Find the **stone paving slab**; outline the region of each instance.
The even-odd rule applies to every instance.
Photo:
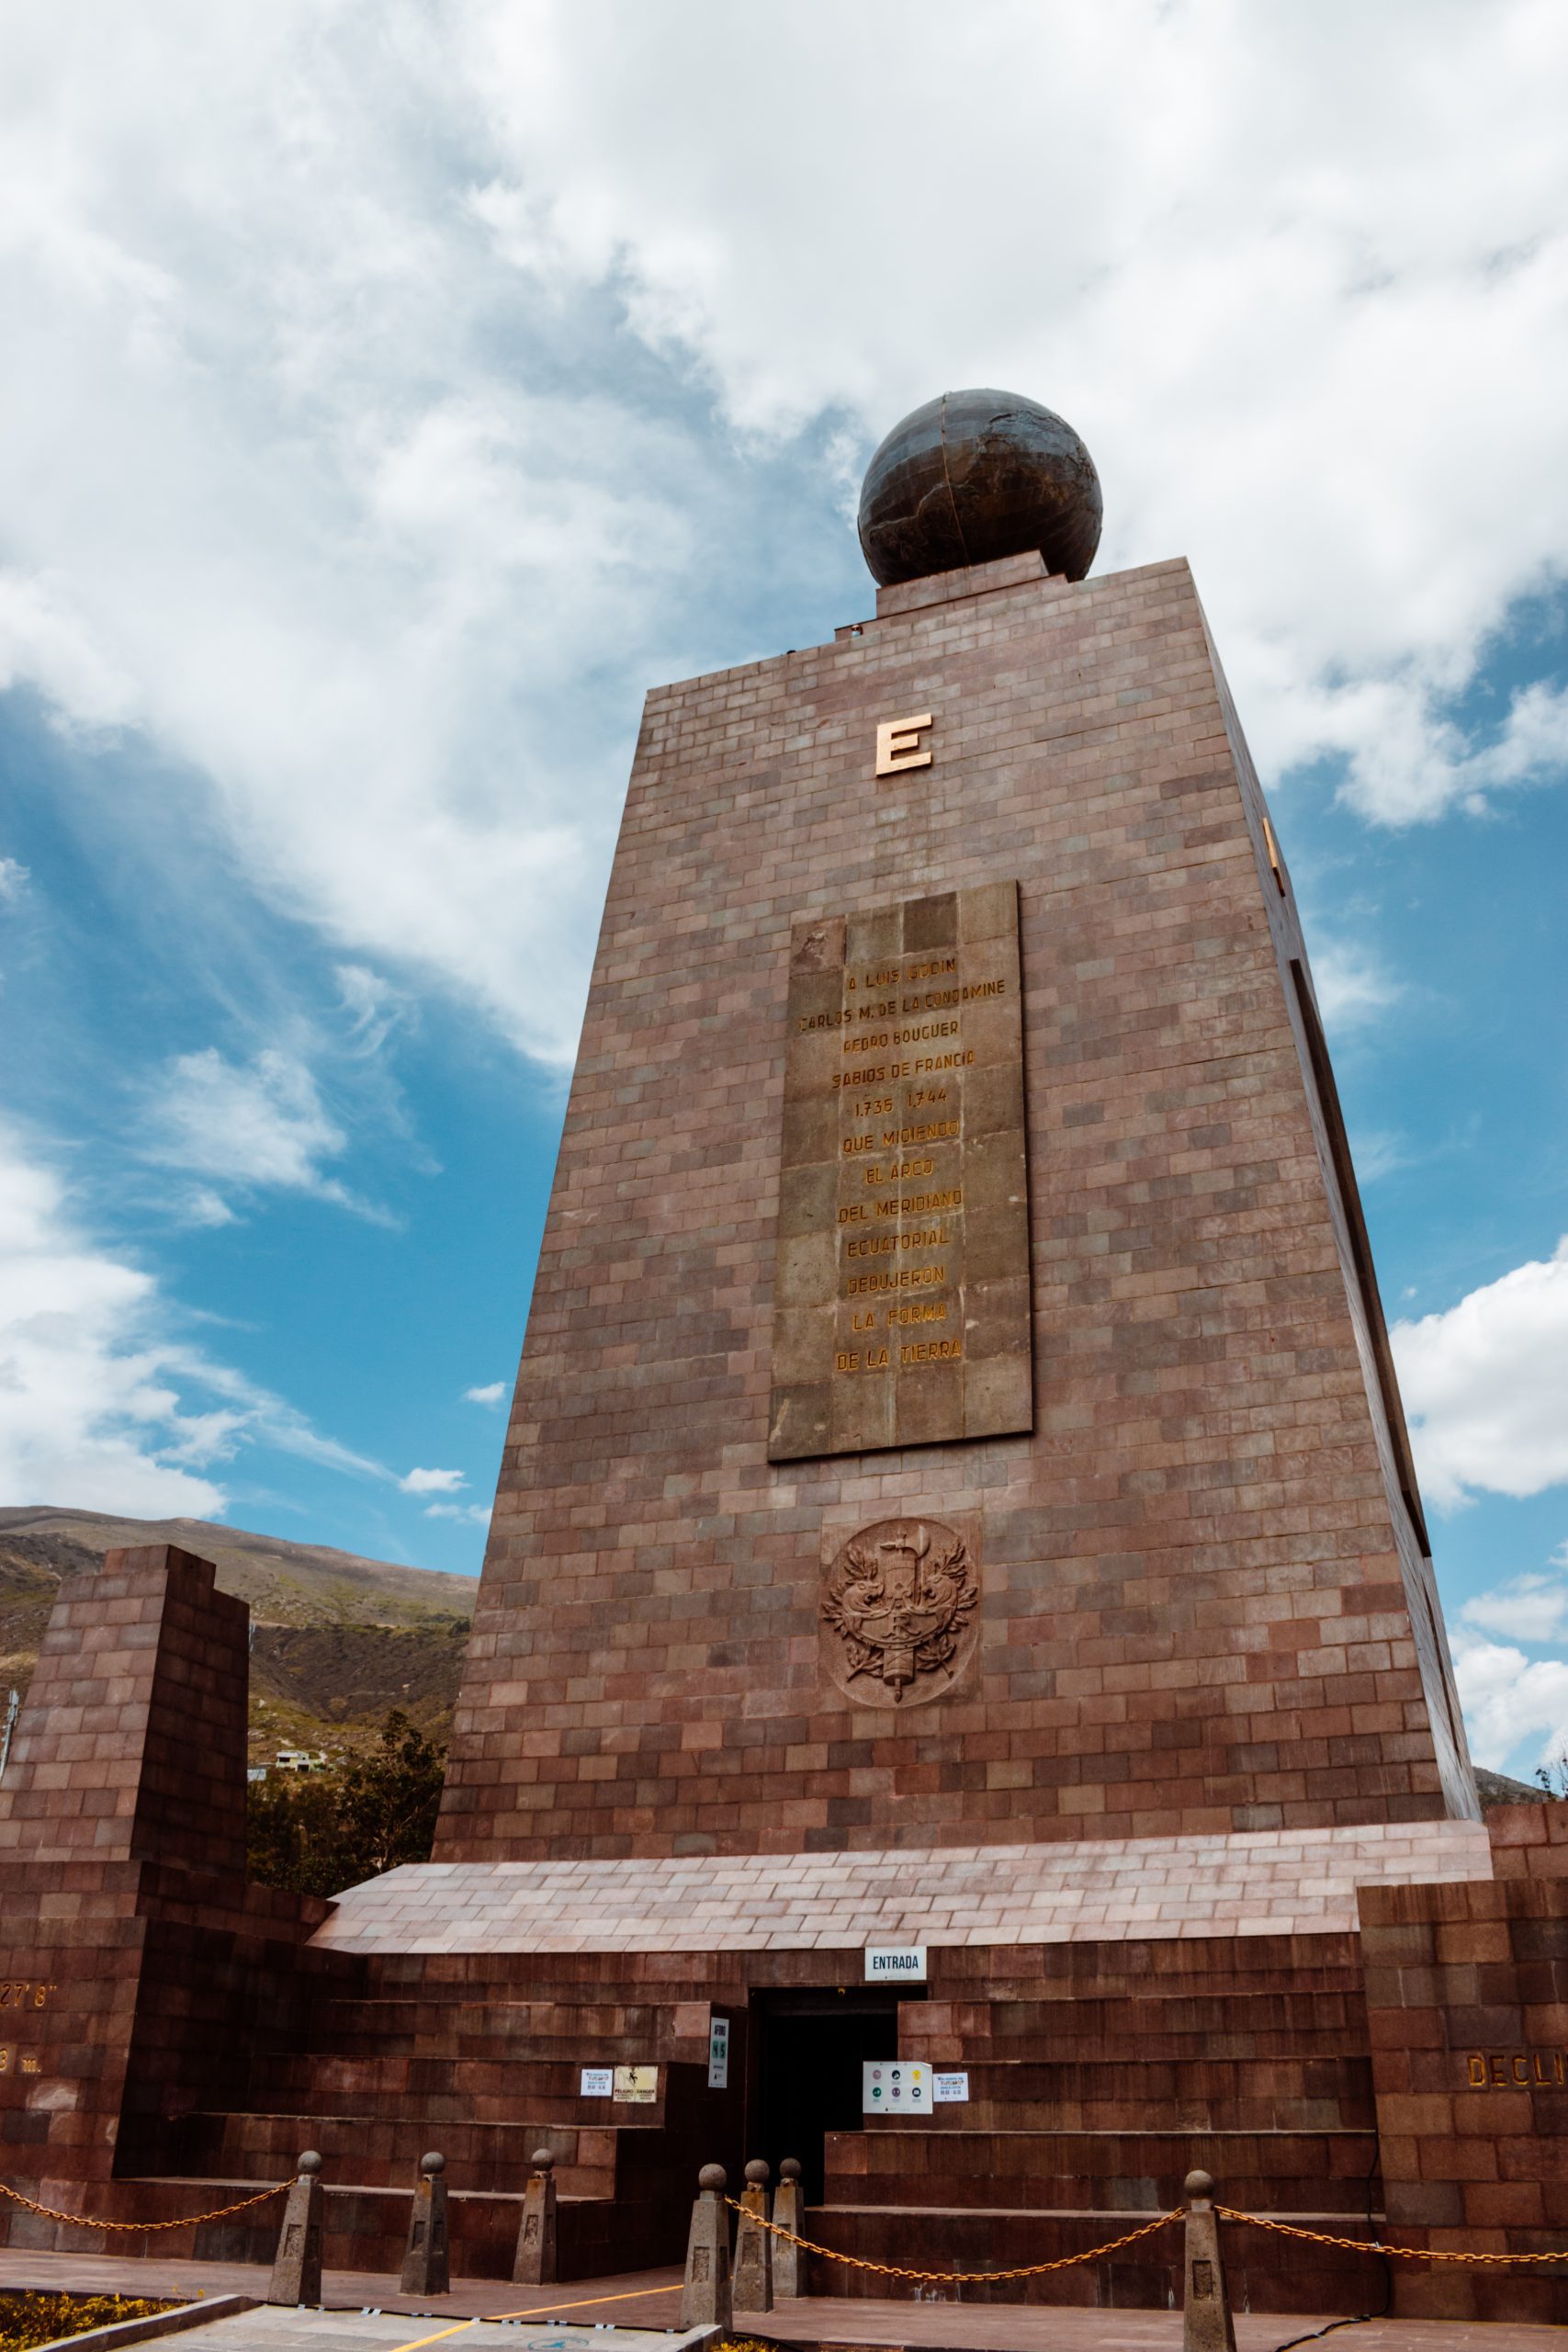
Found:
[[[712,2340],[711,2328],[675,2333],[606,2324],[599,2327],[556,2319],[466,2322],[435,2315],[425,2321],[406,2313],[262,2307],[213,2323],[203,2334],[203,2352],[411,2352],[414,2346],[433,2351],[443,2341],[479,2352],[693,2352]]]
[[[664,2268],[531,2289],[491,2279],[459,2279],[446,2297],[405,2297],[393,2276],[327,2269],[322,2278],[326,2310],[355,2316],[367,2307],[405,2319],[430,2314],[434,2324],[501,2313],[540,2313],[558,2320],[619,2321],[623,2328],[658,2330],[662,2352],[670,2352],[682,2275],[677,2267]],[[265,2299],[270,2276],[267,2267],[243,2264],[38,2251],[14,2246],[0,2249],[0,2287],[175,2298],[241,2293]],[[508,2352],[519,2352],[520,2336],[511,2328],[499,2331]],[[407,2329],[400,2343],[426,2331]],[[601,2329],[593,2328],[598,2342],[609,2341]]]
[[[475,2352],[671,2352],[682,2339],[671,2328],[680,2274],[662,2269],[526,2290],[502,2281],[462,2280],[443,2299],[402,2298],[389,2278],[345,2272],[325,2274],[323,2312],[259,2310],[199,2329],[193,2342],[217,2352],[405,2352],[471,2313],[482,2324],[428,2345],[428,2352],[475,2346]],[[782,2301],[770,2315],[739,2315],[734,2332],[795,2346],[873,2348],[873,2352],[1181,2352],[1181,2314],[1170,2312],[818,2298]],[[45,2253],[0,2248],[0,2286],[154,2296],[265,2292],[267,2272],[260,2267]],[[1357,2352],[1562,2352],[1562,2330],[1536,2324],[1386,2319],[1341,2330],[1336,2341]],[[1323,2314],[1237,2314],[1235,2323],[1238,2352],[1269,2352],[1329,2322]],[[482,2324],[484,2317],[521,2309],[547,2326]]]

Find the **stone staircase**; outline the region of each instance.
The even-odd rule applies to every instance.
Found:
[[[1366,2018],[1352,1938],[1338,1934],[1141,1944],[1067,1945],[1015,1955],[1033,1979],[996,1984],[997,1953],[960,1956],[952,1973],[974,1975],[974,1988],[900,2010],[900,2055],[968,2074],[969,2099],[917,2118],[881,2118],[828,2139],[825,2204],[811,2215],[811,2235],[864,2260],[982,2271],[1042,2262],[1113,2239],[1181,2202],[1183,2179],[1195,2165],[1213,2173],[1224,2203],[1334,2234],[1362,2237],[1382,2206]],[[1383,2267],[1376,2257],[1230,2230],[1226,2247],[1237,2307],[1341,2312],[1382,2305]],[[1180,2233],[1172,2228],[1109,2262],[990,2289],[965,2283],[963,2297],[1166,2307],[1179,2300]],[[820,2291],[886,2292],[874,2274],[818,2264]]]
[[[680,2255],[695,2174],[721,2132],[733,2132],[732,2097],[706,2088],[709,2003],[619,1996],[612,1982],[592,2000],[550,1996],[548,1961],[496,1958],[457,1985],[444,1982],[441,1964],[358,1962],[347,1985],[340,1954],[291,2045],[254,2050],[244,2093],[222,2105],[173,2114],[137,2153],[133,2182],[156,2207],[168,2182],[243,2186],[287,2177],[300,2148],[314,2146],[324,2159],[328,2263],[373,2270],[397,2269],[420,2155],[435,2146],[447,2157],[455,2267],[470,2276],[509,2276],[524,2187],[535,2150],[547,2145],[555,2159],[561,2276],[571,2278],[666,2261]],[[658,2066],[657,2097],[637,2106],[579,2096],[581,2067]],[[199,2250],[217,2258],[254,2258],[276,2218],[209,2227]]]
[[[942,1950],[939,1994],[898,2005],[900,2055],[968,2075],[969,2101],[827,2135],[825,2200],[807,2214],[807,2234],[847,2255],[935,2271],[1007,2269],[1100,2244],[1176,2206],[1194,2164],[1213,2173],[1225,2203],[1357,2238],[1381,2209],[1366,2016],[1354,1937],[1334,1933]],[[325,2157],[329,2262],[382,2272],[398,2267],[419,2156],[434,2145],[448,2158],[455,2266],[470,2277],[508,2276],[528,2164],[536,2146],[551,2148],[560,2201],[561,2276],[572,2278],[679,2260],[697,2167],[716,2158],[736,2171],[750,2149],[744,2115],[748,1990],[819,1982],[827,1954],[493,1953],[349,1955],[337,1951],[280,2030],[253,2052],[243,2090],[164,2118],[154,2160],[135,2163],[136,2192],[155,2206],[172,2182],[243,2185],[281,2178],[307,2144]],[[1238,2305],[1350,2313],[1382,2302],[1382,2269],[1375,2256],[1275,2240],[1233,2230]],[[964,2297],[1167,2306],[1179,2292],[1179,2233],[1171,2229],[1111,2261],[1029,2280],[964,2286]],[[658,2096],[644,2106],[581,2098],[581,2068],[656,2064]],[[716,1984],[735,2019],[731,2088],[706,2088],[709,1998]],[[886,2293],[886,2278],[817,2260],[816,2292]],[[210,2225],[201,2251],[238,2257],[245,2231],[259,2243],[273,2222]]]

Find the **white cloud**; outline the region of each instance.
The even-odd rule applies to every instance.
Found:
[[[1468,1600],[1460,1610],[1461,1622],[1482,1631],[1532,1642],[1544,1642],[1568,1633],[1568,1580],[1526,1572],[1507,1583]]]
[[[1474,1761],[1494,1769],[1503,1767],[1517,1749],[1526,1748],[1535,1763],[1553,1763],[1568,1747],[1568,1662],[1559,1658],[1529,1659],[1519,1648],[1482,1640],[1461,1632],[1452,1645],[1456,1678]]]
[[[30,877],[28,869],[9,856],[0,856],[0,905],[13,905],[18,902]]]
[[[1568,1479],[1568,1239],[1566,1236],[1549,1261],[1529,1261],[1464,1297],[1451,1309],[1395,1324],[1391,1334],[1423,1486],[1437,1505],[1452,1507],[1476,1488],[1525,1497]]]
[[[273,1449],[355,1477],[390,1481],[384,1466],[320,1432],[288,1402],[181,1340],[153,1277],[95,1241],[82,1227],[58,1175],[15,1136],[0,1135],[0,1500],[16,1505],[51,1503],[143,1516],[222,1517],[226,1490],[210,1472],[249,1448]]]
[[[818,481],[835,495],[892,419],[946,383],[1000,382],[1055,403],[1085,431],[1107,482],[1103,566],[1190,553],[1265,770],[1338,753],[1355,802],[1381,822],[1411,822],[1550,775],[1563,762],[1563,695],[1530,686],[1480,733],[1460,727],[1453,703],[1516,601],[1568,572],[1568,492],[1557,413],[1568,361],[1568,154],[1561,139],[1568,18],[1544,0],[1247,9],[1239,0],[1130,0],[1115,12],[990,0],[960,28],[940,0],[804,0],[769,12],[704,0],[660,11],[604,0],[394,0],[368,12],[291,0],[238,12],[171,0],[106,11],[84,0],[14,0],[0,28],[0,302],[18,362],[0,379],[0,676],[35,684],[66,721],[94,731],[135,727],[200,778],[251,884],[318,927],[356,968],[412,969],[467,997],[531,1053],[569,1060],[638,687],[704,658],[750,658],[724,611],[715,548],[761,580],[777,547],[716,513],[718,457],[699,458],[704,395],[716,402],[736,464],[818,421]],[[941,89],[942,171],[919,170],[908,143]]]
[[[464,1399],[483,1406],[492,1406],[502,1401],[506,1394],[506,1385],[500,1380],[481,1386],[469,1387],[464,1393]]]
[[[1324,1024],[1340,1032],[1371,1022],[1399,999],[1403,989],[1371,947],[1345,941],[1330,941],[1314,948],[1312,958],[1313,983]]]
[[[0,1492],[10,1504],[52,1503],[148,1516],[218,1517],[225,1508],[222,1487],[182,1465],[202,1457],[205,1440],[219,1453],[228,1433],[213,1431],[186,1412],[153,1331],[154,1285],[151,1276],[96,1248],[75,1228],[60,1182],[9,1138],[0,1138]]]
[[[427,1518],[456,1521],[472,1524],[488,1525],[491,1515],[491,1506],[484,1504],[459,1505],[437,1503],[426,1506],[423,1515]]]
[[[496,1],[466,13],[509,162],[483,198],[500,246],[524,271],[616,283],[645,340],[699,358],[739,428],[780,432],[838,402],[877,430],[946,382],[987,382],[1037,392],[1084,430],[1107,483],[1108,564],[1190,552],[1266,763],[1344,752],[1352,797],[1371,817],[1402,823],[1562,767],[1562,702],[1544,688],[1519,697],[1491,750],[1466,740],[1446,712],[1512,601],[1568,569],[1568,482],[1559,460],[1556,387],[1568,359],[1568,161],[1556,137],[1568,73],[1568,23],[1541,0],[1476,12],[1421,1],[1257,11],[1232,0],[1149,0],[1111,13],[994,0],[965,33],[985,70],[944,85],[940,175],[889,167],[903,126],[930,119],[931,90],[954,40],[949,8],[867,0],[849,28],[828,0],[765,16],[714,1],[631,21],[609,0],[541,10]],[[951,190],[985,188],[984,235]]]
[[[399,1481],[401,1491],[412,1494],[449,1493],[460,1488],[467,1484],[466,1475],[457,1470],[415,1467]]]
[[[385,1478],[382,1467],[319,1433],[287,1402],[168,1334],[166,1311],[152,1277],[96,1245],[77,1227],[58,1177],[8,1138],[0,1146],[0,1489],[12,1503],[51,1501],[150,1515],[216,1516],[225,1509],[223,1488],[209,1477],[191,1475],[232,1458],[243,1442],[267,1445],[354,1475]],[[216,1396],[219,1404],[193,1408],[192,1396]]]
[[[235,1064],[211,1047],[174,1058],[146,1092],[141,1153],[147,1161],[247,1191],[298,1190],[378,1218],[382,1216],[322,1171],[321,1163],[345,1151],[348,1136],[323,1107],[315,1078],[302,1060],[276,1048],[262,1049],[248,1065]],[[233,1213],[211,1185],[196,1187],[186,1205],[193,1223],[225,1223]]]
[[[236,1214],[221,1196],[209,1187],[197,1186],[187,1193],[181,1204],[186,1222],[195,1227],[215,1228],[236,1222]]]
[[[356,1056],[370,1057],[378,1053],[390,1032],[405,1017],[408,998],[378,974],[363,966],[350,963],[334,967],[342,1008],[348,1018],[348,1047]]]

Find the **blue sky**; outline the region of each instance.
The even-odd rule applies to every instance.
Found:
[[[1561,412],[1568,366],[1568,25],[1540,5],[1056,5],[801,0],[770,13],[694,0],[650,11],[586,0],[283,0],[241,15],[169,0],[107,15],[85,0],[14,0],[0,34],[0,292],[16,364],[0,382],[0,939],[7,1049],[0,1091],[0,1499],[203,1515],[435,1566],[477,1569],[607,865],[646,685],[821,639],[872,602],[849,519],[865,455],[892,420],[943,386],[998,382],[1057,405],[1087,437],[1106,484],[1105,570],[1180,552],[1193,560],[1302,899],[1399,1352],[1477,1755],[1523,1770],[1568,1740],[1568,1293],[1563,875],[1568,842],[1568,480]]]

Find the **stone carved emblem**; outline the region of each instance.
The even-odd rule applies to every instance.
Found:
[[[931,1520],[898,1519],[876,1522],[856,1531],[841,1546],[829,1570],[820,1606],[827,1662],[835,1682],[858,1704],[901,1706],[942,1697],[952,1687],[976,1640],[975,1616],[979,1601],[979,1576],[964,1538],[951,1527]]]

